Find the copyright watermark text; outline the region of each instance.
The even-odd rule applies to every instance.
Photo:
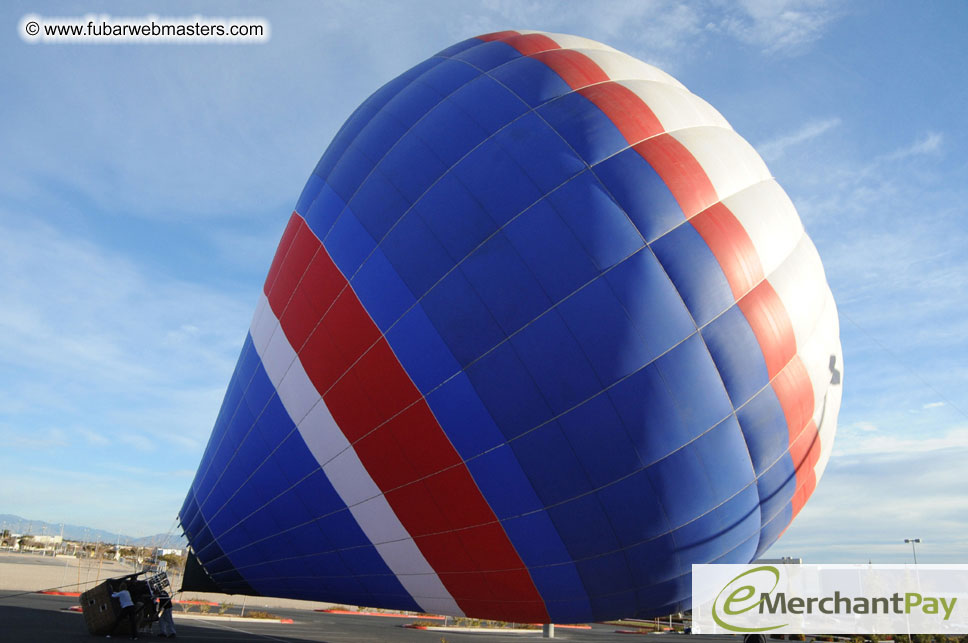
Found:
[[[46,17],[29,13],[21,18],[18,29],[22,39],[30,43],[132,43],[155,44],[165,43],[188,44],[221,43],[230,44],[251,44],[268,42],[270,32],[269,22],[263,18],[234,18],[211,17],[196,15],[188,17],[163,17],[155,15],[136,17],[116,17],[104,14],[90,14],[79,17]]]

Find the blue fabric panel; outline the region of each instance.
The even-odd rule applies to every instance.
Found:
[[[401,77],[412,81],[420,77],[435,67],[445,62],[445,59],[436,57],[431,57],[417,64],[401,74]]]
[[[671,529],[662,507],[651,485],[646,470],[641,470],[634,474],[598,490],[596,494],[622,547],[629,548],[641,542],[659,537]],[[629,511],[629,507],[634,507],[635,511]]]
[[[685,564],[708,564],[747,542],[753,536],[758,534],[760,527],[760,516],[758,506],[758,497],[754,487],[750,487],[726,503],[719,506],[676,530],[673,535],[678,546],[680,557]]]
[[[671,391],[682,418],[692,435],[698,435],[718,423],[733,411],[716,368],[704,344],[697,335],[693,335],[678,345],[655,362],[661,375]]]
[[[481,126],[452,100],[445,100],[440,103],[415,125],[412,133],[426,143],[445,167],[449,168],[486,138],[487,134]]]
[[[558,311],[589,360],[599,380],[604,386],[608,386],[641,368],[657,357],[659,353],[651,348],[639,334],[606,280],[598,278],[558,305]]]
[[[255,370],[243,397],[244,404],[253,414],[254,418],[259,415],[275,394],[275,390],[264,368],[260,362],[258,368]]]
[[[348,551],[340,552],[351,574],[359,576],[364,576],[374,574],[385,573],[387,569],[381,557],[373,545],[358,547]],[[365,587],[365,580],[360,578]]]
[[[337,218],[345,207],[345,203],[327,183],[323,183],[318,194],[309,206],[309,210],[303,214],[308,226],[319,239],[324,239],[329,232]]]
[[[428,85],[415,82],[403,89],[382,108],[398,118],[404,126],[408,129],[443,99],[443,95]]]
[[[468,257],[460,266],[460,270],[471,284],[492,316],[506,334],[510,335],[548,309],[551,303],[534,276],[504,234],[499,233],[490,239]]]
[[[482,74],[480,71],[465,62],[454,60],[442,60],[436,65],[415,79],[415,82],[428,85],[442,96],[446,96]]]
[[[760,557],[756,552],[760,534],[756,533],[741,544],[720,556],[711,562],[718,564],[746,564]]]
[[[377,164],[391,148],[408,130],[408,125],[401,121],[398,117],[386,110],[377,113],[360,133],[350,149],[359,152],[370,161],[371,167]]]
[[[287,553],[301,557],[299,563],[302,567],[302,573],[297,575],[304,575],[309,571],[306,567],[306,561],[320,552],[329,549],[328,540],[318,527],[315,522],[308,522],[305,524],[301,524],[288,531],[284,535]],[[305,507],[301,505],[301,501],[296,496],[296,502],[302,506],[301,510],[304,515],[307,513]],[[296,494],[292,490],[288,495]]]
[[[670,532],[653,539],[643,542],[625,550],[631,571],[640,582],[640,586],[645,587],[663,582],[676,577],[690,569],[688,565],[684,565],[679,559],[676,543]]]
[[[545,198],[526,210],[523,214],[507,224],[503,231],[553,303],[559,301],[596,276],[598,270],[574,234]]]
[[[771,467],[782,458],[788,462],[789,472],[793,473],[792,461],[787,454],[789,447],[789,432],[783,411],[772,387],[767,387],[736,411],[736,414],[745,438],[755,471],[759,475]]]
[[[536,494],[529,479],[510,446],[504,444],[471,459],[466,464],[471,474],[491,508],[500,520],[541,509],[543,505]],[[549,459],[556,458],[548,454]]]
[[[504,339],[505,335],[463,273],[459,269],[450,273],[435,287],[426,294],[421,304],[427,315],[454,356],[463,367]]]
[[[788,502],[783,507],[775,516],[765,523],[760,532],[759,538],[759,542],[756,549],[755,557],[759,557],[769,549],[783,533],[793,519],[792,504]]]
[[[601,614],[606,620],[613,620],[625,614],[634,614],[637,603],[638,592],[634,590],[626,590],[626,591],[605,595],[601,595],[591,598],[591,605],[596,614]],[[669,612],[662,612],[663,615]]]
[[[505,437],[478,396],[466,373],[461,372],[445,382],[440,388],[427,395],[427,401],[436,418],[463,460],[467,461],[476,456],[505,442]]]
[[[577,568],[594,607],[597,597],[608,596],[610,601],[623,601],[622,594],[634,589],[635,585],[630,572],[628,563],[624,553],[619,551],[588,559],[577,561]],[[611,607],[622,613],[628,613],[630,609],[634,609],[634,593],[631,597],[632,607]]]
[[[346,507],[324,473],[321,469],[314,472],[307,478],[296,485],[294,490],[310,514],[314,516],[325,516],[342,509]]]
[[[536,493],[546,507],[566,501],[580,495],[591,492],[592,488],[571,446],[565,438],[556,422],[549,422],[534,430],[522,435],[510,443],[516,458]]]
[[[684,221],[684,214],[666,184],[654,169],[635,150],[630,148],[619,153],[595,166],[593,170],[630,218],[647,242],[653,241]]]
[[[381,605],[386,603],[390,608],[418,611],[422,611],[418,604],[409,596],[395,576],[384,574],[361,577],[361,583],[365,590],[369,592]]]
[[[381,250],[377,247],[352,279],[352,286],[364,307],[381,331],[385,333],[389,327],[403,315],[417,301]]]
[[[316,174],[312,174],[309,178],[300,195],[295,207],[295,211],[298,212],[304,216],[311,204],[318,194],[321,188],[325,183],[323,179]]]
[[[556,527],[547,511],[541,510],[510,519],[502,520],[503,527],[525,565],[532,570],[546,566],[555,566],[571,563],[571,556],[564,545]]]
[[[671,281],[654,255],[649,250],[642,250],[621,263],[607,273],[606,278],[613,292],[622,304],[638,332],[652,354],[658,355],[665,352],[695,332],[696,328],[690,314]]]
[[[405,198],[408,207],[422,195],[447,169],[430,146],[414,133],[408,133],[387,154],[378,167],[382,171]],[[393,220],[399,218],[402,212]]]
[[[752,488],[755,478],[753,468],[748,456],[744,436],[735,417],[730,416],[698,438],[692,443],[710,478],[717,502],[723,502],[745,489]],[[728,458],[723,454],[729,454]]]
[[[544,398],[555,414],[559,414],[586,400],[602,390],[602,384],[589,367],[589,361],[556,310],[551,310],[523,329],[510,340],[521,360],[527,367]]]
[[[408,78],[400,76],[388,82],[366,99],[363,103],[347,120],[336,135],[317,165],[314,173],[324,178],[329,174],[359,133],[390,99],[411,82]]]
[[[731,290],[718,262],[702,238],[691,224],[683,224],[653,242],[651,246],[657,257],[672,280],[698,326],[703,326],[735,303]]]
[[[443,246],[416,212],[411,211],[404,216],[379,245],[397,273],[415,297],[419,298],[454,266],[454,262]]]
[[[425,313],[420,304],[412,308],[391,328],[387,331],[386,338],[404,368],[424,396],[439,385],[447,378],[460,370],[460,366]]]
[[[600,394],[557,419],[564,434],[578,458],[593,488],[599,488],[632,473],[643,466],[635,448],[607,395]]]
[[[369,175],[349,203],[349,209],[355,214],[358,221],[366,230],[371,238],[377,240],[381,239],[403,214],[409,206],[408,200],[397,190],[383,171],[381,167]]]
[[[658,497],[673,528],[686,524],[715,507],[714,492],[705,471],[705,466],[699,458],[694,445],[688,444],[646,469],[650,482]]]
[[[457,178],[455,174],[449,172],[425,194],[413,208],[447,251],[453,262],[460,261],[496,230],[497,226],[484,211],[479,202]]]
[[[336,221],[324,242],[324,246],[332,259],[341,272],[348,277],[352,276],[377,244],[367,231],[361,224],[354,213],[350,208],[346,208]]]
[[[509,342],[504,342],[465,370],[468,377],[497,425],[505,436],[509,440],[549,419],[553,414],[543,399],[532,378]]]
[[[283,481],[277,487],[283,490],[272,498],[268,505],[269,512],[280,529],[280,537],[287,542],[286,551],[292,555],[297,555],[305,547],[318,546],[318,543],[307,543],[293,547],[289,542],[293,538],[292,530],[311,521],[313,517],[309,515],[304,506],[289,485],[284,473],[274,461],[270,460],[262,469],[274,470],[273,481]]]
[[[313,175],[324,179],[329,175],[362,130],[379,111],[379,107],[364,104],[353,112],[334,137],[313,170]],[[406,85],[409,81],[397,78],[390,82],[397,85],[398,89]]]
[[[555,129],[581,157],[589,165],[593,165],[629,146],[625,138],[607,115],[591,101],[577,92],[572,92],[546,103],[537,109],[537,113]]]
[[[534,107],[572,91],[570,87],[559,75],[546,65],[538,60],[528,57],[520,57],[499,68],[492,71],[490,75],[505,85],[519,97],[531,106]]]
[[[267,458],[294,429],[294,424],[278,396],[273,396],[256,422],[254,429],[262,438],[267,450],[264,454]]]
[[[737,409],[759,391],[769,384],[769,378],[764,358],[758,342],[745,316],[738,306],[733,306],[706,326],[702,331],[702,336],[719,371],[733,406]]]
[[[276,497],[283,493],[291,486],[278,468],[270,462],[266,462],[253,470],[248,479],[239,490],[237,494],[249,496],[251,506],[261,506],[275,501]],[[261,453],[259,457],[265,457]]]
[[[329,538],[332,545],[336,550],[340,551],[345,562],[350,554],[346,550],[371,544],[356,522],[349,510],[345,509],[327,515],[321,518],[317,522],[320,528]]]
[[[531,568],[529,571],[545,601],[562,602],[582,601],[587,604],[588,600],[581,578],[576,567],[573,563]]]
[[[455,167],[454,174],[468,189],[497,226],[502,226],[510,219],[540,198],[542,194],[523,170],[503,148],[494,139],[489,139],[474,150]]]
[[[790,512],[792,517],[792,507],[791,502],[796,490],[796,482],[795,471],[790,457],[785,455],[772,466],[760,475],[757,480],[757,489],[761,506],[762,522],[764,526],[776,516],[786,511]],[[783,525],[789,523],[789,518]]]
[[[289,482],[293,485],[297,484],[313,472],[319,469],[319,465],[300,435],[298,431],[292,433],[281,443],[276,451],[270,457],[283,472]]]
[[[589,494],[547,509],[557,531],[573,559],[577,560],[596,556],[619,549],[620,546],[608,522],[607,516],[596,496]]]
[[[491,41],[450,56],[454,59],[463,61],[483,71],[489,70],[521,56],[518,51],[509,45],[498,41]]]
[[[549,196],[551,203],[578,238],[601,270],[605,270],[632,254],[645,245],[640,235],[625,214],[605,190],[592,172],[584,172],[568,182]]]
[[[474,37],[456,43],[442,50],[435,55],[435,57],[451,57],[473,47],[483,44],[484,41]]]
[[[648,466],[695,438],[698,432],[690,430],[678,412],[671,392],[655,365],[646,367],[609,389],[607,394],[623,423],[641,461]]]
[[[551,620],[557,623],[562,623],[572,620],[583,623],[595,622],[596,616],[588,598],[566,601],[550,601],[546,599],[545,605]],[[535,581],[541,595],[546,596],[545,585],[557,582],[553,578],[546,581]],[[531,574],[534,578],[534,570]]]
[[[347,149],[340,160],[329,174],[325,176],[326,181],[344,202],[349,201],[363,181],[372,170],[377,160],[372,160],[365,155],[354,145]]]
[[[534,113],[529,113],[510,123],[506,128],[495,134],[494,140],[506,150],[531,179],[542,193],[549,192],[573,176],[586,169],[586,165],[554,130]]]
[[[492,134],[529,110],[528,106],[506,87],[487,76],[481,76],[453,93],[449,99],[475,120],[483,128],[487,135]]]

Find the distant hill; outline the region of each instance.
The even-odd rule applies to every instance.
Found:
[[[170,534],[163,533],[140,537],[135,537],[106,530],[63,523],[53,523],[30,519],[10,514],[0,514],[0,529],[7,529],[15,533],[23,533],[28,532],[32,535],[60,535],[63,528],[63,536],[65,540],[85,540],[91,542],[99,541],[109,543],[116,543],[119,539],[122,545],[154,547],[183,548],[187,546],[187,541],[181,534],[180,529],[176,529]]]

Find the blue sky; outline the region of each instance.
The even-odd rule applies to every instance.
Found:
[[[16,29],[24,14],[137,16],[159,11],[146,3],[5,3],[0,10],[0,70],[4,95],[0,106],[0,512],[121,531],[135,536],[168,531],[191,482],[248,326],[274,247],[307,177],[335,131],[358,104],[381,84],[454,41],[509,27],[587,35],[661,67],[711,103],[757,148],[795,203],[821,254],[840,309],[846,371],[841,423],[831,463],[814,496],[770,555],[799,555],[811,562],[910,561],[906,537],[920,537],[919,562],[966,562],[968,555],[968,230],[968,142],[964,123],[968,92],[968,4],[957,3],[785,1],[707,2],[395,2],[167,3],[165,16],[261,16],[272,25],[269,43],[250,45],[27,44]]]

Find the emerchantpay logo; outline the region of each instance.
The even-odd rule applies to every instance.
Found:
[[[968,634],[968,565],[814,565],[752,564],[748,565],[693,565],[693,632],[698,633],[815,633],[838,634],[890,633],[929,633]]]

